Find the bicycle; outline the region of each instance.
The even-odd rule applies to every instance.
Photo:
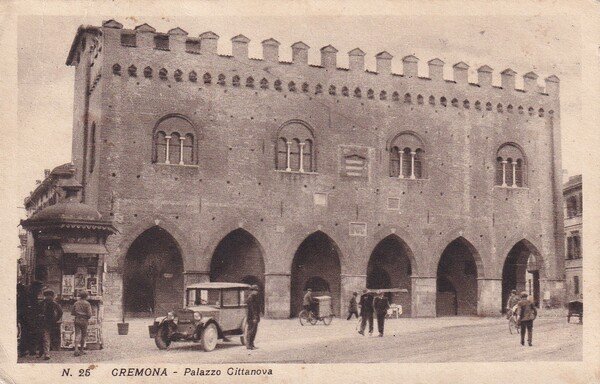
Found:
[[[520,328],[517,322],[517,316],[516,312],[512,312],[511,310],[512,313],[509,318],[508,321],[509,330],[510,334],[514,334],[513,329],[518,335],[520,332]]]
[[[326,316],[317,316],[313,311],[309,311],[304,308],[298,315],[300,323],[303,326],[308,323],[315,326],[318,321],[322,321],[326,325],[330,325],[333,318],[333,314]]]

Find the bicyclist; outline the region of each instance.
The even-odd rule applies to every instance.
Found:
[[[507,319],[511,319],[509,318],[514,315],[514,309],[520,299],[518,295],[517,294],[516,290],[513,289],[507,301],[506,308],[506,313]]]
[[[312,313],[314,315],[313,305],[314,301],[313,297],[312,296],[312,289],[308,288],[306,293],[303,298],[303,307],[308,313]]]

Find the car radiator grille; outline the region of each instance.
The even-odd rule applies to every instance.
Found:
[[[181,311],[176,311],[176,316],[178,320],[179,323],[190,323],[194,321],[193,311],[190,311],[185,310]]]

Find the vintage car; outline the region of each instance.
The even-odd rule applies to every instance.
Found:
[[[245,345],[246,336],[246,308],[245,299],[249,293],[250,285],[237,283],[219,282],[191,284],[185,288],[184,308],[174,310],[163,317],[156,318],[153,324],[149,327],[150,337],[154,338],[156,346],[162,350],[167,349],[173,341],[186,341],[199,342],[205,351],[210,351],[214,350],[219,339],[229,341],[228,336],[240,336],[242,345]]]

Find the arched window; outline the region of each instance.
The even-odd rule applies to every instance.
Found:
[[[250,88],[254,88],[254,81],[253,77],[248,77],[246,80],[246,87]]]
[[[495,185],[505,187],[523,187],[526,183],[526,163],[524,154],[520,148],[513,144],[508,143],[501,146],[497,153],[496,160],[496,170]]]
[[[425,164],[424,148],[422,140],[415,134],[411,132],[403,132],[396,136],[390,143],[390,169],[389,171],[390,177],[395,177],[403,179],[420,179],[425,178],[424,166]]]
[[[174,73],[174,77],[177,82],[181,82],[182,81],[182,77],[183,73],[181,70],[177,69]]]
[[[435,98],[432,94],[429,98],[429,104],[431,105],[435,105]]]
[[[509,104],[507,107],[507,112],[512,114],[513,112],[513,108],[512,104]]]
[[[354,91],[354,97],[359,98],[361,98],[362,97],[362,93],[360,88],[356,88]]]
[[[370,99],[374,99],[374,91],[372,89],[368,89],[367,94],[367,98]]]
[[[453,98],[451,102],[452,106],[454,107],[458,107],[459,105],[458,100],[455,98]]]
[[[440,100],[440,104],[444,107],[448,106],[447,105],[447,99],[445,97],[441,97]]]
[[[234,75],[236,76],[233,76],[232,81],[232,85],[235,87],[239,87],[240,85],[240,77],[238,75]]]
[[[542,108],[541,107],[538,111],[539,118],[540,117],[544,117],[544,109]]]
[[[158,163],[188,165],[197,163],[195,130],[190,122],[186,119],[180,116],[171,116],[161,120],[155,129],[154,139],[153,162]]]
[[[344,86],[343,85],[341,92],[342,96],[348,97],[349,95],[349,91],[348,87]]]
[[[159,78],[162,80],[166,80],[167,78],[168,72],[165,68],[161,68],[159,71]]]
[[[137,69],[135,65],[131,65],[128,69],[128,72],[129,76],[133,77],[137,77]]]
[[[276,169],[291,172],[316,172],[315,151],[315,141],[312,131],[306,123],[299,121],[293,121],[286,124],[279,129],[276,147]]]
[[[332,84],[329,88],[329,94],[332,95],[336,95],[336,87],[333,85]]]
[[[532,116],[533,116],[534,112],[534,108],[533,107],[529,107],[528,110],[529,115]]]
[[[396,91],[394,91],[392,95],[392,100],[395,101],[399,101],[399,93]]]
[[[195,71],[191,71],[188,76],[189,80],[189,81],[193,82],[197,82],[197,73]]]
[[[321,84],[317,84],[315,88],[315,94],[322,94],[323,91],[322,86]]]
[[[161,131],[157,131],[155,135],[155,147],[154,162],[159,163],[166,163],[166,149],[167,145],[166,136],[165,132]]]
[[[309,91],[309,84],[305,82],[302,85],[302,92],[304,93],[308,93]]]
[[[379,96],[380,100],[387,100],[387,92],[384,90],[381,91]]]
[[[469,100],[464,100],[463,103],[463,108],[468,109],[470,109],[470,104]]]
[[[503,106],[500,102],[498,105],[497,103],[497,112],[499,113],[503,113]]]
[[[224,74],[219,74],[218,77],[217,84],[222,86],[226,85],[226,78]]]
[[[274,86],[275,90],[280,91],[282,91],[282,84],[281,80],[277,80],[274,82]]]
[[[153,74],[153,71],[151,67],[148,67],[144,68],[144,77],[147,78],[152,78]]]
[[[295,82],[291,81],[288,84],[288,91],[291,92],[296,92],[296,86]]]
[[[406,93],[404,96],[404,103],[408,103],[408,104],[412,103],[412,99],[410,93]]]
[[[210,73],[205,73],[203,76],[203,80],[204,84],[211,84],[212,80],[212,75],[211,77]]]
[[[487,102],[486,105],[486,111],[492,111],[492,104],[489,102]]]
[[[419,94],[417,97],[417,104],[422,105],[424,104],[424,100],[423,96]]]
[[[477,110],[481,110],[481,103],[478,99],[475,103],[475,109]]]
[[[521,106],[518,107],[518,112],[519,114],[523,114],[524,112],[524,108]]]
[[[178,132],[174,132],[170,134],[169,147],[169,162],[172,164],[180,164],[181,160],[182,160],[181,155],[182,155],[181,150],[181,143],[182,143],[180,134]]]
[[[114,64],[112,68],[113,74],[119,76],[121,76],[121,66],[118,64]]]
[[[262,78],[264,79],[261,79],[260,84],[260,88],[263,89],[268,89],[269,86],[268,81],[266,78]]]

